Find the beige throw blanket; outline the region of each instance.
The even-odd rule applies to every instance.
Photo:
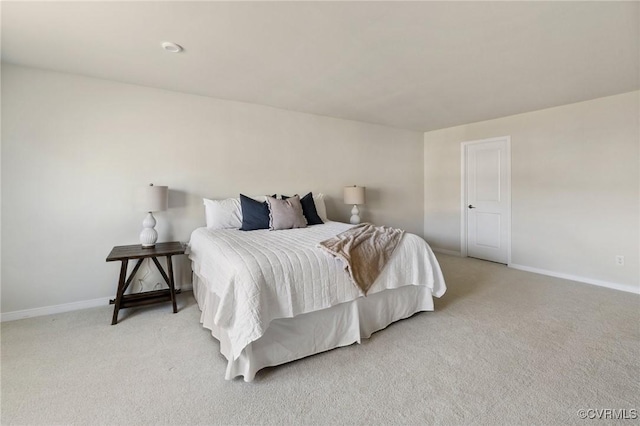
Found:
[[[384,268],[386,264],[403,235],[403,230],[382,226],[377,226],[367,223],[363,223],[318,244],[318,246],[337,258],[343,261],[352,281],[366,294]]]

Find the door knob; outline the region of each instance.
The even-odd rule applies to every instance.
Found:
[[[476,208],[476,207],[470,204],[469,206],[468,204],[468,208],[470,209],[472,209]]]

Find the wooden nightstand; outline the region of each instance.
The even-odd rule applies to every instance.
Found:
[[[109,302],[115,305],[113,314],[112,325],[117,324],[119,310],[125,308],[146,305],[163,302],[171,301],[173,305],[173,313],[177,312],[175,295],[181,291],[175,289],[172,260],[172,256],[185,254],[186,247],[179,242],[156,243],[154,248],[144,248],[140,245],[115,246],[105,261],[122,261],[121,266],[116,298]],[[168,289],[131,294],[124,294],[145,258],[151,258],[169,287]],[[130,275],[126,277],[127,273],[128,261],[134,259],[139,259]],[[157,258],[166,256],[167,260],[168,274],[164,270]]]

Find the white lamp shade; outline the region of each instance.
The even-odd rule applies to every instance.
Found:
[[[365,204],[365,187],[354,186],[344,188],[344,204],[360,205]]]
[[[168,186],[155,186],[152,184],[141,190],[138,199],[140,209],[144,211],[151,212],[162,211],[168,208]]]

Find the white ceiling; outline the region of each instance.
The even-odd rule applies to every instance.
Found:
[[[265,2],[1,2],[2,31],[2,61],[202,95],[422,131],[473,122],[640,89],[640,2],[631,2]],[[160,48],[161,41],[173,41],[185,47],[183,54],[169,54]]]

